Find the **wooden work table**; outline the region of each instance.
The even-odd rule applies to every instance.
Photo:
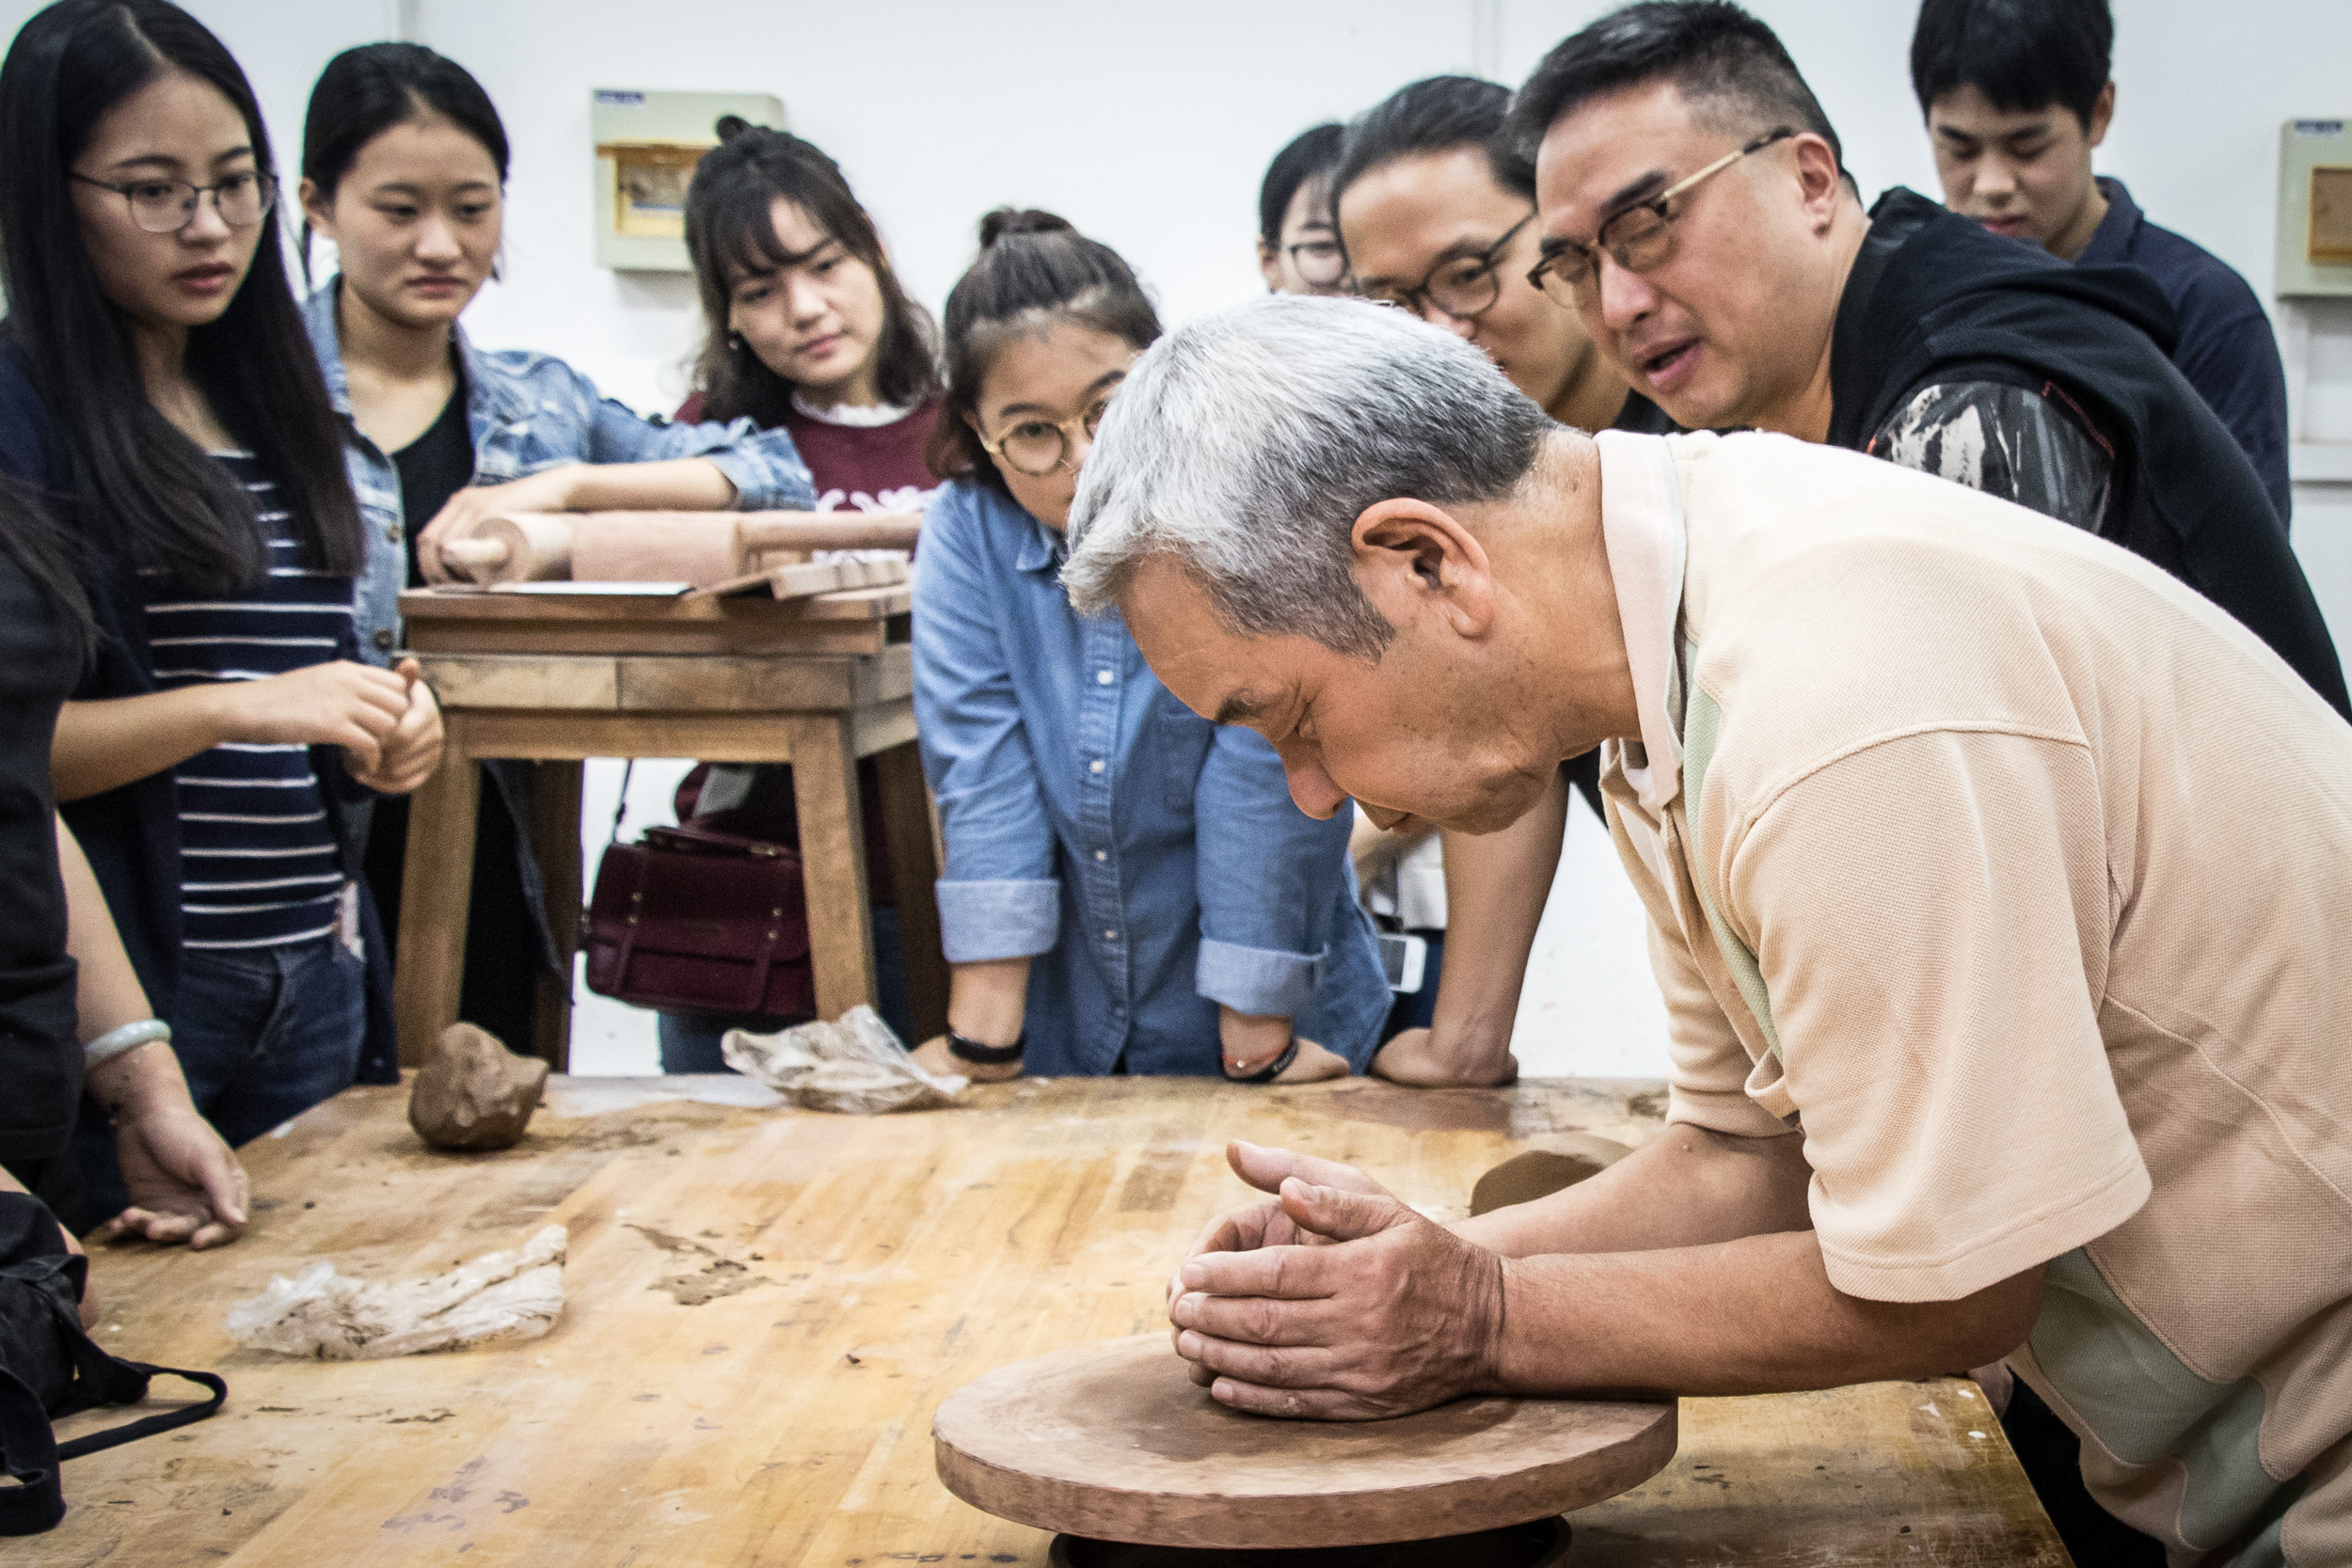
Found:
[[[860,1119],[771,1108],[773,1097],[739,1079],[557,1080],[522,1146],[495,1155],[435,1155],[405,1126],[404,1090],[356,1088],[247,1148],[257,1220],[241,1243],[205,1255],[138,1246],[97,1250],[103,1343],[137,1359],[219,1370],[230,1384],[230,1407],[214,1421],[68,1464],[69,1518],[54,1534],[9,1544],[14,1564],[286,1564],[650,1565],[1045,1562],[1045,1535],[970,1510],[936,1482],[928,1427],[939,1400],[981,1371],[1059,1346],[1163,1328],[1163,1283],[1205,1218],[1246,1197],[1220,1157],[1228,1136],[1292,1146],[1362,1164],[1429,1213],[1459,1216],[1473,1178],[1533,1134],[1582,1131],[1638,1144],[1654,1131],[1661,1095],[1641,1083],[1530,1082],[1506,1090],[1419,1091],[1361,1080],[1280,1090],[1165,1078],[1037,1081],[979,1088],[955,1110]],[[1942,1379],[1774,1398],[1684,1401],[1678,1458],[1645,1487],[1573,1515],[1576,1564],[2066,1564],[2067,1559],[1973,1382]],[[520,1242],[550,1220],[571,1228],[565,1315],[547,1338],[461,1353],[359,1364],[296,1361],[232,1348],[221,1326],[231,1305],[317,1258],[370,1278],[421,1275]],[[68,1422],[69,1434],[122,1417],[102,1412]]]

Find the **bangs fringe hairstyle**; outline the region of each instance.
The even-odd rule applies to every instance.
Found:
[[[439,117],[480,142],[495,166],[501,193],[509,176],[510,148],[502,121],[485,90],[462,65],[421,44],[381,41],[346,50],[330,60],[315,85],[306,111],[301,171],[328,203],[367,145],[389,129]],[[306,217],[299,233],[299,255],[306,285],[310,282],[311,230]]]
[[[246,74],[212,32],[168,0],[59,0],[23,25],[0,68],[0,251],[9,310],[4,329],[24,355],[67,447],[75,483],[78,527],[103,530],[99,549],[126,548],[135,564],[163,570],[195,590],[233,593],[260,580],[265,548],[253,504],[244,487],[151,405],[127,325],[103,293],[84,244],[67,177],[103,116],[168,71],[183,71],[217,88],[242,115],[259,169],[276,176],[268,137]],[[187,334],[186,371],[220,420],[278,483],[310,564],[338,576],[357,576],[363,560],[361,528],[327,391],[292,293],[283,247],[266,218],[253,263],[222,317]]]
[[[2087,130],[2110,74],[2114,22],[2106,0],[1925,0],[1917,18],[1910,56],[1913,86],[1923,115],[1940,97],[1963,86],[1975,86],[1999,111],[2026,114],[2055,104],[2065,106]]]
[[[934,475],[944,481],[970,477],[1009,495],[973,426],[981,385],[1003,344],[1015,336],[1064,323],[1115,336],[1140,352],[1162,334],[1156,311],[1128,264],[1111,247],[1081,235],[1065,219],[1044,211],[1001,208],[985,214],[979,225],[980,254],[948,296],[945,312],[946,384],[942,411],[925,454]]]
[[[1262,184],[1259,199],[1260,236],[1268,252],[1280,247],[1283,219],[1298,189],[1312,180],[1327,182],[1341,154],[1346,128],[1335,122],[1317,125],[1297,135],[1276,155]],[[1327,192],[1317,200],[1327,206]]]
[[[689,184],[685,219],[686,239],[702,303],[707,333],[693,370],[693,387],[704,398],[701,419],[723,421],[747,417],[765,429],[784,421],[795,384],[773,372],[728,326],[733,291],[746,277],[764,277],[807,258],[784,251],[776,237],[771,208],[780,197],[799,206],[818,228],[874,271],[883,301],[883,325],[877,349],[878,394],[886,404],[903,407],[921,404],[940,391],[936,328],[928,311],[904,292],[887,260],[877,229],[831,156],[799,136],[726,115],[716,123],[721,145],[702,157]]]

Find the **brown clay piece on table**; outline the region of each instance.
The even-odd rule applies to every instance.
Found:
[[[494,1150],[511,1147],[521,1138],[539,1102],[550,1066],[543,1059],[516,1055],[487,1031],[461,1022],[445,1028],[414,1081],[408,1109],[410,1125],[428,1145],[446,1150]]]
[[[961,1499],[1000,1517],[1095,1541],[1224,1549],[1320,1547],[1431,1540],[1545,1518],[1627,1491],[1664,1467],[1676,1451],[1676,1403],[1470,1398],[1409,1417],[1373,1422],[1289,1421],[1243,1414],[1218,1403],[1193,1383],[1163,1333],[1084,1346],[1005,1367],[971,1382],[941,1403],[932,1431],[940,1480]]]
[[[1474,1216],[1534,1200],[1585,1180],[1632,1151],[1625,1144],[1593,1134],[1571,1132],[1543,1135],[1528,1148],[1485,1172],[1473,1186],[1470,1212]]]

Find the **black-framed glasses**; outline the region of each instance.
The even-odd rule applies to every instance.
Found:
[[[1532,212],[1492,244],[1477,253],[1439,261],[1425,274],[1418,286],[1405,290],[1374,289],[1362,292],[1362,296],[1376,302],[1396,305],[1424,319],[1431,305],[1457,321],[1474,318],[1493,307],[1500,296],[1500,263],[1506,249],[1537,215]]]
[[[1526,275],[1530,283],[1556,302],[1575,308],[1596,286],[1599,253],[1604,252],[1626,270],[1641,274],[1662,264],[1673,252],[1673,226],[1682,214],[1671,210],[1670,204],[1716,174],[1752,153],[1798,134],[1785,126],[1760,135],[1653,197],[1621,210],[1601,226],[1593,246],[1564,240],[1546,240],[1549,252]]]
[[[1347,273],[1347,261],[1343,248],[1337,240],[1323,239],[1298,242],[1283,247],[1300,279],[1311,287],[1334,288],[1341,284]]]
[[[1035,417],[1018,421],[997,437],[979,436],[979,443],[985,451],[1028,477],[1045,477],[1069,466],[1073,452],[1073,430],[1082,429],[1088,440],[1093,440],[1110,400],[1105,394],[1078,417],[1057,422]]]
[[[274,203],[278,186],[273,176],[256,169],[228,175],[213,185],[198,185],[188,182],[155,178],[115,183],[73,173],[72,180],[124,197],[136,227],[149,233],[167,234],[180,232],[194,219],[201,198],[210,193],[222,222],[230,228],[248,228],[262,221]]]

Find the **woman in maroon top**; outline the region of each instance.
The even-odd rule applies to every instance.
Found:
[[[786,427],[812,471],[820,510],[921,512],[937,483],[922,455],[938,419],[940,382],[935,325],[898,284],[874,224],[830,157],[799,136],[725,117],[717,125],[722,143],[701,160],[689,188],[685,227],[703,307],[707,339],[695,369],[695,391],[677,414],[684,420],[752,419],[764,428]],[[789,766],[703,765],[678,792],[681,819],[772,842],[797,844]],[[859,770],[875,920],[879,1009],[904,1039],[910,1033],[874,763],[866,758]],[[725,1071],[718,1040],[727,1027],[773,1028],[793,1021],[665,1012],[660,1029],[664,1071]]]

